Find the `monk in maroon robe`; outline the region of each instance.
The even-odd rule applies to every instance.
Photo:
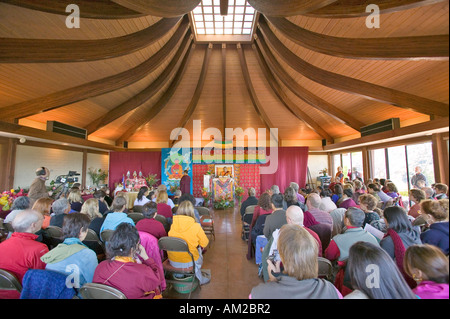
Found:
[[[191,191],[190,187],[191,183],[191,179],[189,175],[187,169],[186,171],[185,169],[184,174],[180,181],[180,189],[182,193],[182,194],[189,193],[190,195]]]

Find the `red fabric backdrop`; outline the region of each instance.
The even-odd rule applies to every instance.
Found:
[[[144,176],[148,176],[150,174],[156,174],[159,180],[157,184],[160,185],[161,175],[161,152],[110,152],[109,173],[109,186],[111,190],[115,190],[115,183],[118,183],[122,181],[123,174],[126,174],[128,170],[132,175],[135,170],[138,174],[140,170]]]
[[[273,174],[260,174],[260,183],[261,191],[263,192],[268,189],[273,185],[278,185],[282,193],[284,189],[289,186],[290,182],[297,182],[301,188],[305,187],[307,178],[308,152],[309,151],[308,147],[278,147],[278,170]],[[267,164],[261,165],[261,168],[270,165],[268,162]],[[271,151],[268,149],[267,154]]]

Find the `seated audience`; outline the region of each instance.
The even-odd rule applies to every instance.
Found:
[[[374,183],[375,184],[369,184],[368,187],[368,193],[369,193],[378,198],[381,202],[385,203],[392,199],[391,197],[390,197],[380,189],[379,185]]]
[[[189,193],[185,193],[181,195],[178,202],[179,202],[180,205],[183,201],[190,201],[194,208],[194,214],[196,222],[200,223],[201,218],[199,213],[195,206],[196,204],[196,200],[194,196],[191,194]]]
[[[387,190],[386,195],[390,196],[391,198],[395,199],[400,196],[399,195],[398,190],[396,186],[393,182],[390,182],[386,183],[386,188]]]
[[[445,255],[449,255],[449,208],[448,199],[442,199],[437,201],[435,200],[426,200],[421,202],[421,213],[429,225],[429,229],[420,234],[421,239],[424,244],[429,244],[434,245],[438,247],[442,250]]]
[[[157,206],[157,210],[158,214],[163,216],[170,221],[170,219],[171,221],[173,216],[171,207],[168,203],[168,195],[166,191],[164,190],[160,190],[159,192],[158,190],[158,195],[156,200]]]
[[[299,185],[295,182],[291,182],[289,186],[293,188],[299,202],[303,204],[305,203],[305,197],[301,194],[299,192]]]
[[[284,196],[284,200],[286,203],[286,208],[287,208],[292,205],[295,205],[299,207],[301,207],[304,205],[301,205],[297,198],[296,193],[293,187],[288,187],[285,189]]]
[[[435,199],[435,194],[434,190],[430,187],[423,187],[420,189],[424,191],[426,195],[426,199],[430,199],[435,200],[436,198]]]
[[[167,232],[166,232],[162,223],[155,219],[155,217],[157,214],[157,203],[149,202],[143,206],[142,213],[144,218],[137,222],[136,227],[138,231],[146,232],[152,235],[158,239],[167,236]]]
[[[422,245],[412,245],[406,250],[404,260],[404,268],[406,273],[416,281],[417,285],[412,291],[421,299],[449,299],[449,261],[447,256],[445,256],[439,248],[433,245],[424,244]]]
[[[31,200],[29,197],[25,196],[20,196],[15,199],[13,203],[11,208],[11,212],[8,214],[4,220],[4,223],[12,223],[12,222],[17,214],[24,210],[30,209],[32,205]]]
[[[173,200],[174,205],[177,206],[179,205],[179,198],[180,198],[182,194],[181,190],[177,189],[174,193]]]
[[[42,229],[46,229],[50,224],[51,215],[50,217],[51,208],[53,201],[54,200],[48,197],[44,197],[36,200],[33,205],[32,209],[39,212],[40,213],[44,216],[44,220],[42,225]]]
[[[105,197],[106,199],[106,194],[104,190],[96,190],[93,195],[93,199],[94,198],[98,200],[99,207],[99,211],[103,216],[109,209],[109,204],[106,202]]]
[[[334,185],[333,190],[332,201],[337,205],[338,205],[338,201],[342,198],[343,194],[343,188],[341,184],[339,183],[338,183]]]
[[[267,215],[264,226],[263,233],[265,237],[269,240],[271,237],[273,232],[277,229],[281,228],[282,225],[286,224],[286,212],[283,208],[283,195],[279,194],[275,194],[271,196],[271,200],[273,207],[273,212],[269,215]]]
[[[87,215],[90,221],[89,227],[87,227],[91,229],[99,236],[100,234],[100,230],[105,218],[101,213],[99,210],[99,205],[100,201],[96,198],[90,198],[85,201],[82,206],[80,213]]]
[[[426,199],[426,195],[424,191],[419,189],[414,188],[410,190],[409,194],[409,198],[413,203],[414,201],[414,205],[412,205],[408,212],[408,215],[414,217],[412,218],[417,218],[420,214],[420,202]]]
[[[127,202],[126,198],[122,196],[116,196],[114,199],[111,207],[113,212],[108,213],[100,229],[100,234],[105,230],[109,229],[111,230],[115,230],[119,224],[124,223],[128,223],[134,226],[134,221],[130,218],[123,212],[126,210]]]
[[[344,225],[345,214],[347,210],[343,208],[335,208],[337,209],[331,211],[330,214],[333,220],[333,225],[332,232],[331,236],[333,237],[344,232],[346,226]]]
[[[379,214],[374,211],[377,206],[378,202],[376,198],[373,195],[369,194],[364,194],[359,197],[360,204],[360,209],[364,211],[365,215],[364,225],[362,226],[365,226],[365,224],[370,224],[374,221],[379,220],[380,218]]]
[[[154,195],[155,197],[151,200],[155,202],[156,202],[160,191],[165,191],[167,194],[167,189],[166,185],[162,184],[157,187],[157,188]],[[167,199],[167,203],[170,207],[172,210],[175,206],[175,205],[172,200],[173,199],[169,198]]]
[[[320,195],[316,193],[312,193],[307,196],[306,203],[307,209],[307,213],[310,213],[315,219],[318,223],[322,224],[326,224],[330,226],[330,230],[332,228],[333,220],[330,214],[326,212],[319,209],[320,206],[322,201],[321,200]]]
[[[149,193],[149,190],[147,186],[144,186],[140,188],[135,201],[134,202],[134,206],[142,206],[149,202],[150,201],[147,197]]]
[[[82,207],[83,201],[80,189],[78,188],[74,188],[73,186],[70,191],[67,198],[69,202],[71,207],[71,211],[68,213],[76,212],[80,212]]]
[[[332,195],[330,190],[326,188],[322,190],[320,194],[321,199],[321,203],[319,207],[320,210],[326,212],[326,213],[330,213],[332,211],[337,208],[336,204],[332,201],[331,196]]]
[[[262,194],[261,195],[254,210],[252,218],[250,225],[251,229],[256,223],[256,222],[260,216],[264,215],[268,215],[272,213],[273,211],[273,206],[270,194],[266,192]]]
[[[65,214],[62,230],[63,234],[63,242],[41,257],[42,262],[46,263],[46,269],[68,275],[75,274],[80,276],[75,278],[73,283],[75,288],[80,288],[83,284],[92,282],[94,272],[98,264],[97,256],[95,252],[87,247],[82,242],[85,238],[87,234],[89,225],[91,221],[87,215],[79,213]],[[96,199],[92,198],[97,203]]]
[[[106,245],[107,255],[108,259],[100,263],[97,267],[94,273],[93,282],[111,286],[121,291],[129,299],[160,299],[162,296],[161,286],[164,279],[164,274],[152,258],[148,257],[145,249],[140,243],[140,239],[138,231],[133,225],[126,223],[121,223],[115,230],[111,238]]]
[[[357,205],[359,205],[359,196],[366,193],[364,190],[364,186],[362,182],[360,180],[356,179],[352,182],[354,183],[354,187],[353,196],[352,198]]]
[[[350,247],[347,265],[347,270],[353,291],[345,296],[344,299],[418,299],[405,281],[397,266],[386,252],[378,245],[368,242],[361,241],[355,243]]]
[[[338,202],[338,207],[347,209],[350,207],[359,207],[353,199],[353,191],[351,187],[352,186],[346,186],[343,191],[343,195],[342,197]]]
[[[46,264],[39,259],[48,252],[48,247],[44,244],[36,241],[37,237],[36,232],[41,229],[44,218],[41,214],[36,211],[30,209],[26,209],[17,214],[12,223],[15,232],[12,234],[10,238],[0,243],[0,268],[10,272],[15,275],[19,282],[22,283],[22,280],[28,269],[45,269]]]
[[[176,268],[188,268],[194,266],[196,275],[201,285],[210,282],[210,275],[201,271],[201,268],[203,263],[202,248],[205,248],[208,244],[210,242],[200,224],[195,221],[194,211],[194,207],[190,201],[184,201],[178,205],[177,214],[173,218],[173,222],[168,233],[169,237],[175,237],[184,239],[186,241],[193,256],[195,265],[192,265],[192,260],[188,254],[180,252],[168,252],[168,257],[171,265]]]
[[[448,190],[448,186],[442,183],[436,183],[435,185],[434,183],[435,198],[438,200],[442,199],[446,199],[448,198],[447,194]]]
[[[248,198],[244,201],[242,202],[240,210],[241,217],[243,217],[245,213],[246,208],[249,206],[256,205],[258,204],[258,200],[256,197],[256,192],[255,188],[251,187],[248,190]]]
[[[56,226],[62,228],[64,216],[70,212],[71,208],[69,202],[66,198],[61,198],[53,202],[52,207],[52,216],[50,220],[50,226]]]
[[[380,243],[380,245],[396,262],[399,269],[405,277],[405,279],[412,288],[414,287],[414,283],[409,276],[404,273],[403,266],[403,261],[405,252],[408,247],[415,244],[421,244],[420,233],[415,229],[413,227],[407,216],[406,210],[398,206],[393,206],[385,209],[383,213],[387,227],[387,233]]]
[[[369,242],[379,246],[378,242],[374,236],[366,231],[362,228],[365,218],[365,213],[360,209],[352,207],[345,212],[344,223],[347,228],[344,233],[334,236],[331,241],[325,252],[325,257],[331,261],[345,261],[348,257],[350,247],[355,243],[359,241]]]
[[[291,224],[282,226],[278,239],[277,247],[280,256],[280,260],[276,261],[267,260],[268,266],[269,282],[260,284],[252,289],[250,296],[251,299],[335,299],[343,298],[332,283],[324,279],[318,278],[318,246],[316,241],[305,228],[298,225]],[[284,267],[281,271],[281,263]]]

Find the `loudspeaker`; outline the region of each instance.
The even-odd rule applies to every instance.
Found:
[[[126,150],[128,147],[128,141],[124,141],[123,144],[123,146]]]
[[[67,124],[55,121],[47,121],[47,131],[63,134],[67,135],[84,139],[87,139],[87,130],[82,128],[75,127]]]
[[[399,118],[393,118],[373,124],[362,127],[361,128],[361,137],[383,132],[400,128],[400,122]]]
[[[326,146],[327,144],[327,143],[326,139],[322,139],[322,146]]]

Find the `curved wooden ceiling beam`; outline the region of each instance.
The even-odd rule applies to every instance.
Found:
[[[171,77],[176,66],[187,50],[194,38],[188,34],[187,34],[176,53],[173,57],[171,61],[161,74],[148,86],[140,92],[108,112],[104,115],[85,126],[85,127],[89,135],[138,107],[153,97],[167,82]]]
[[[366,12],[366,8],[368,4],[374,4],[378,5],[380,9],[380,13],[391,13],[411,9],[443,2],[449,0],[379,0],[375,1],[357,0],[340,0],[332,4],[314,11],[306,13],[305,15],[320,18],[350,18],[367,16],[372,12]]]
[[[271,87],[274,92],[278,97],[285,107],[295,116],[301,121],[305,123],[308,127],[314,131],[323,139],[327,140],[329,144],[333,144],[334,140],[324,129],[307,114],[300,109],[286,94],[282,89],[280,85],[277,81],[274,75],[267,64],[260,50],[256,45],[251,45],[256,55],[261,68],[265,76],[267,81]]]
[[[303,60],[287,48],[274,34],[264,19],[259,22],[259,27],[273,49],[278,52],[279,56],[295,70],[301,74],[314,81],[328,87],[348,93],[355,94],[373,100],[399,107],[409,110],[425,114],[443,116],[449,116],[449,105],[447,104],[385,87],[321,69]]]
[[[410,60],[419,59],[448,60],[449,56],[449,35],[415,36],[407,37],[373,38],[347,38],[330,36],[310,31],[295,24],[284,18],[272,17],[267,16],[266,19],[278,30],[291,40],[296,43],[308,49],[328,55],[346,58],[379,59],[399,59]]]
[[[165,17],[171,17],[183,15],[191,11],[197,7],[201,0],[111,0],[114,2],[122,6],[135,11],[145,14],[154,16]]]
[[[246,61],[245,54],[240,44],[238,44],[237,49],[241,66],[242,71],[247,90],[249,94],[256,112],[265,126],[271,133],[272,137],[273,137],[277,144],[279,144],[278,136],[273,136],[271,128],[275,128],[275,127],[265,112],[258,98],[253,86],[248,68]]]
[[[257,34],[259,35],[256,40],[256,44],[265,58],[265,60],[273,72],[286,86],[289,89],[298,97],[305,102],[350,127],[359,132],[361,127],[365,125],[351,115],[344,112],[339,108],[319,97],[303,87],[286,72],[269,49],[262,35],[260,30],[257,30]]]
[[[133,125],[119,137],[116,141],[116,145],[119,146],[125,141],[126,141],[132,136],[144,125],[152,120],[167,104],[175,92],[184,74],[188,62],[193,50],[195,46],[193,42],[191,42],[190,47],[188,51],[185,55],[179,67],[177,72],[173,78],[169,86],[162,96],[150,109],[145,115],[138,118],[133,121]]]
[[[189,21],[184,19],[169,41],[157,52],[144,62],[133,68],[117,74],[108,77],[93,81],[74,87],[56,92],[37,98],[1,108],[0,111],[4,120],[18,119],[54,109],[117,90],[137,82],[156,69],[176,47],[185,34],[188,33],[185,37],[190,37]]]
[[[134,33],[119,37],[96,40],[57,40],[35,39],[0,38],[0,63],[50,63],[73,62],[89,61],[105,59],[117,57],[132,53],[136,51],[144,48],[157,41],[173,28],[181,20],[181,16],[174,18],[164,18],[145,29]],[[186,15],[184,19],[188,19]]]
[[[197,105],[200,97],[203,90],[204,85],[209,64],[210,58],[212,53],[213,45],[209,44],[206,49],[199,79],[195,90],[190,102],[181,119],[178,124],[177,128],[179,128],[179,133],[183,129],[187,122],[194,112]],[[172,140],[171,144],[172,146],[177,140]],[[179,135],[177,133],[177,138]]]
[[[144,14],[132,10],[119,5],[109,0],[77,0],[76,3],[80,9],[80,18],[103,19],[116,19],[135,18],[144,16]],[[32,0],[0,0],[2,2],[21,7],[39,11],[67,16],[66,8],[69,4],[73,4],[74,0],[38,0],[40,1]]]
[[[248,0],[248,2],[253,8],[261,13],[266,14],[272,16],[280,16],[282,17],[299,15],[314,11],[327,6],[331,4],[336,2],[338,0],[305,0],[301,1],[289,0]]]

